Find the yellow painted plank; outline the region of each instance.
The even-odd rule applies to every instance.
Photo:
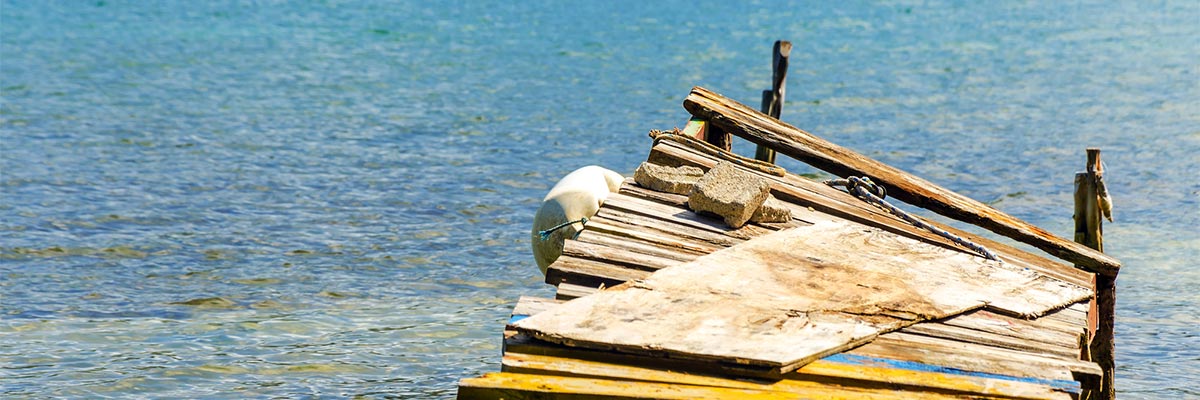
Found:
[[[1027,383],[977,377],[820,361],[811,363],[795,373],[786,375],[784,380],[770,381],[757,381],[698,375],[652,367],[635,366],[541,355],[515,353],[510,351],[504,356],[503,367],[505,372],[538,373],[620,379],[785,392],[802,394],[829,393],[868,399],[893,398],[901,394],[908,399],[936,399],[961,396],[982,397],[998,397],[1024,399],[1068,399],[1069,395],[1046,386]]]
[[[534,399],[668,399],[672,400],[697,399],[743,399],[747,400],[768,399],[799,399],[812,397],[788,393],[728,388],[586,378],[503,373],[486,373],[483,377],[463,379],[459,384],[458,400],[495,399],[517,400]]]

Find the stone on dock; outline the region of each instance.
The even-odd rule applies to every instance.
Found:
[[[652,190],[683,195],[688,195],[697,181],[704,175],[704,171],[699,168],[690,166],[670,167],[643,162],[635,172],[634,179],[637,184]]]
[[[745,224],[767,199],[771,187],[767,182],[750,173],[739,170],[732,163],[720,162],[699,179],[689,196],[688,205],[695,212],[705,211],[721,216],[728,225],[734,228],[739,228]]]
[[[770,195],[769,194],[766,200],[753,214],[750,221],[758,223],[781,223],[790,221],[792,217],[790,209],[781,201]]]

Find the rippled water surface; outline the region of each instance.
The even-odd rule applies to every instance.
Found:
[[[1119,284],[1118,383],[1123,398],[1182,398],[1200,396],[1192,381],[1200,371],[1200,267],[1200,179],[1200,3],[1189,1],[962,4],[958,2],[786,3],[653,3],[475,2],[451,6],[433,2],[200,2],[169,5],[122,1],[56,3],[3,1],[0,18],[0,397],[452,397],[457,379],[498,370],[500,327],[520,294],[550,295],[527,251],[528,225],[540,198],[558,177],[584,164],[601,164],[628,174],[648,153],[647,130],[682,125],[688,116],[680,105],[692,85],[702,85],[754,105],[768,83],[770,43],[779,38],[795,42],[784,120],[1067,236],[1071,233],[1071,183],[1089,145],[1103,148],[1118,221],[1105,227],[1107,251],[1126,262]]]

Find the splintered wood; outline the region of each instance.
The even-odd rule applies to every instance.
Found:
[[[718,362],[749,367],[769,377],[788,372],[814,360],[866,343],[881,333],[893,331],[921,321],[956,315],[986,306],[1008,314],[1034,317],[1090,297],[1091,290],[1024,269],[986,260],[847,221],[824,221],[764,235],[684,264],[664,268],[631,285],[603,291],[567,303],[514,324],[514,329],[539,339],[570,346]]]

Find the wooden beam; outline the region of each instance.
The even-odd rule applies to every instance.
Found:
[[[893,233],[942,246],[948,249],[962,249],[950,241],[919,228],[849,194],[826,185],[790,174],[780,177],[745,169],[772,184],[772,194],[781,200],[799,206],[802,211],[792,210],[796,218],[810,222],[828,220],[832,218],[845,219],[881,228]],[[999,254],[1007,263],[1028,268],[1058,279],[1085,287],[1091,287],[1091,273],[999,243],[971,233],[961,231],[927,219],[926,222],[964,238],[986,246]],[[677,143],[663,141],[651,150],[650,159],[669,165],[687,165],[707,169],[719,162],[715,158],[692,151]],[[594,228],[594,221],[589,223],[589,229]]]
[[[973,224],[1033,246],[1074,264],[1087,271],[1115,277],[1121,265],[1118,260],[1074,242],[1060,238],[1042,229],[974,200],[801,130],[702,87],[695,87],[684,102],[684,107],[694,116],[707,119],[712,128],[719,128],[755,143],[773,148],[777,151],[839,176],[866,176],[885,187],[890,195],[908,203],[931,210],[945,216]]]
[[[786,79],[790,53],[792,46],[790,42],[779,40],[774,43],[772,62],[772,89],[763,91],[761,111],[779,120],[785,99]],[[775,163],[776,154],[774,150],[762,145],[757,145],[755,159],[771,163]]]

